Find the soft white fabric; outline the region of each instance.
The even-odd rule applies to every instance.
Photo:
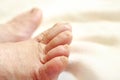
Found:
[[[74,35],[73,41],[71,45],[71,48],[70,63],[66,71],[70,72],[70,74],[66,73],[62,73],[59,79],[60,80],[120,80],[120,29],[120,0],[0,0],[0,13],[1,23],[5,22],[15,16],[21,13],[34,7],[39,7],[42,9],[44,17],[42,18],[44,19],[41,26],[41,29],[38,29],[34,35],[34,36],[38,34],[40,32],[50,27],[57,22],[69,22],[73,27],[73,37]],[[72,77],[71,73],[72,74],[74,75]]]

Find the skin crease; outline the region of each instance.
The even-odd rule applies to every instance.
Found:
[[[51,28],[45,31],[33,39],[28,38],[30,37],[30,36],[38,26],[38,22],[40,22],[40,19],[36,19],[35,20],[36,16],[32,18],[31,16],[26,15],[22,14],[20,18],[19,16],[14,19],[6,24],[3,25],[6,27],[2,28],[1,26],[0,30],[2,30],[6,29],[5,36],[0,36],[1,43],[0,44],[0,80],[57,80],[57,79],[59,75],[66,67],[68,63],[69,49],[69,45],[71,42],[72,38],[71,29],[72,31],[71,26],[65,23],[58,23]],[[24,25],[22,24],[20,25],[21,22],[24,21],[24,18],[29,20],[23,24],[26,26],[22,27],[20,27]],[[37,15],[39,13],[39,9],[36,9],[34,15]],[[30,28],[31,26],[32,28],[33,29],[28,30],[28,24]],[[17,33],[15,34],[14,35],[14,30]],[[28,32],[28,35],[26,35],[26,32]],[[26,13],[24,14],[30,14],[28,13],[30,12]],[[27,16],[28,16],[28,18],[24,17]],[[49,33],[49,36],[45,36],[48,35]],[[41,15],[40,13],[39,17]],[[12,26],[14,26],[14,28],[13,28]],[[13,24],[10,26],[9,25]],[[54,30],[54,34],[53,32]]]

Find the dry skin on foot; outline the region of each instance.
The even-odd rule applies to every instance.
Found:
[[[49,29],[36,37],[35,39],[30,39],[23,41],[17,42],[1,43],[0,46],[0,80],[57,80],[58,75],[64,70],[67,65],[68,61],[69,51],[68,46],[71,42],[72,38],[71,33],[71,28],[69,25],[65,24],[56,24],[55,26],[50,29]],[[49,37],[44,35],[48,35],[49,33]],[[41,45],[45,44],[44,45],[44,46]],[[40,61],[43,60],[45,61]],[[54,29],[54,33],[53,31]],[[41,37],[43,38],[40,38]]]

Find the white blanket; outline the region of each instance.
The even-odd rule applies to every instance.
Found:
[[[66,70],[68,72],[72,74],[64,73],[62,73],[59,79],[60,80],[120,80],[120,1],[118,0],[0,0],[0,15],[1,23],[5,22],[15,16],[21,13],[34,7],[38,7],[42,9],[44,17],[42,18],[44,19],[41,26],[41,29],[38,29],[34,35],[34,36],[38,34],[40,32],[50,27],[57,22],[69,22],[73,27],[73,35],[74,37],[71,46],[70,64]]]

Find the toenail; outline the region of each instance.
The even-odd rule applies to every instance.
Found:
[[[65,43],[64,48],[69,49],[69,45],[67,43],[66,45]]]
[[[68,64],[68,58],[63,56],[64,57],[60,57],[61,62],[65,65]]]
[[[69,30],[72,31],[72,28],[70,24],[68,23],[57,23],[55,26],[59,27],[57,26],[61,27],[60,26],[64,28],[65,30]]]
[[[64,27],[72,31],[72,28],[70,24],[68,23],[63,23]]]
[[[36,8],[34,8],[29,12],[34,13],[39,10]]]

